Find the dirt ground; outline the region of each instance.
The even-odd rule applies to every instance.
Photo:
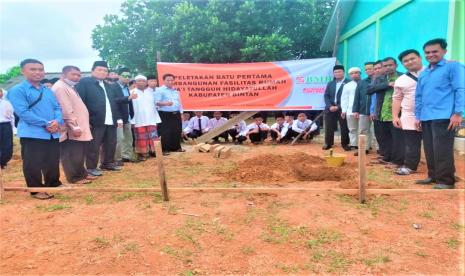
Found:
[[[464,182],[460,181],[455,192],[438,191],[426,194],[413,193],[370,196],[366,204],[359,204],[356,197],[345,195],[305,193],[264,194],[234,193],[171,193],[171,201],[163,204],[160,193],[95,193],[81,192],[57,193],[55,199],[46,202],[34,200],[21,192],[7,192],[5,201],[0,204],[0,274],[50,274],[199,275],[250,274],[268,275],[329,273],[358,275],[369,274],[426,274],[459,275],[463,272],[464,211]],[[326,167],[320,143],[293,145],[233,146],[233,157],[226,159],[216,159],[208,153],[190,153],[176,153],[165,158],[168,187],[268,187],[357,188],[357,159],[348,152],[346,163],[340,168]],[[159,187],[155,158],[140,164],[126,164],[123,171],[107,173],[89,187]],[[368,167],[368,188],[427,189],[432,187],[415,185],[413,180],[425,177],[426,168],[423,161],[417,174],[406,177],[394,176],[391,169],[378,165]],[[7,186],[24,186],[19,158],[16,154],[2,178]],[[457,156],[457,176],[465,179],[465,166],[463,156]],[[336,153],[342,153],[341,148],[335,148]],[[376,155],[370,153],[368,161]]]

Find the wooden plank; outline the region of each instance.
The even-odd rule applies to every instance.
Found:
[[[313,193],[342,194],[358,195],[360,189],[327,188],[319,188],[279,187],[275,188],[267,187],[222,188],[212,187],[170,187],[169,192],[188,193],[196,192],[215,193],[231,192],[246,193],[280,193],[284,192],[293,193],[302,193],[300,192]],[[3,189],[8,192],[12,191],[33,192],[63,192],[67,191],[74,192],[162,192],[161,188],[136,188],[114,187],[102,188],[104,187],[94,187],[90,188],[85,186],[75,187],[39,188],[17,187],[6,187]],[[398,194],[429,194],[433,193],[444,194],[451,194],[464,193],[464,189],[453,189],[439,190],[427,188],[421,189],[366,189],[366,194],[383,194],[387,195]],[[312,182],[316,184],[322,184],[319,182]]]
[[[205,143],[209,141],[223,132],[228,130],[236,124],[243,120],[245,120],[251,117],[257,113],[259,112],[255,111],[248,111],[246,112],[242,112],[235,117],[231,119],[229,119],[226,123],[221,126],[210,131],[204,134],[198,138],[196,140],[197,143]]]
[[[154,142],[155,144],[156,156],[159,178],[160,185],[164,201],[169,201],[169,197],[164,167],[161,140],[158,140]]]
[[[359,202],[361,203],[365,203],[366,195],[366,144],[367,136],[365,135],[359,135],[358,138],[358,159],[359,181]]]

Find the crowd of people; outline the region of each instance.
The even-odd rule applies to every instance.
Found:
[[[416,172],[420,161],[422,140],[428,169],[428,178],[416,181],[417,184],[433,184],[435,189],[449,189],[455,187],[454,144],[455,130],[460,126],[465,108],[465,66],[458,62],[445,60],[444,57],[447,52],[447,42],[443,39],[434,39],[425,43],[423,47],[425,58],[429,63],[428,67],[423,66],[421,55],[416,49],[408,49],[398,55],[398,61],[406,68],[406,73],[399,73],[397,59],[389,57],[373,62],[365,62],[364,67],[367,77],[362,80],[360,67],[349,68],[350,81],[345,78],[344,66],[338,64],[334,68],[334,80],[328,84],[324,96],[326,105],[325,122],[325,144],[323,149],[330,149],[334,143],[334,131],[339,123],[342,147],[347,151],[357,147],[359,134],[368,135],[368,142],[365,149],[366,153],[370,153],[372,137],[371,124],[378,145],[377,158],[373,163],[386,165],[399,175],[409,175]]]
[[[86,184],[103,175],[102,171],[120,171],[125,162],[141,162],[155,155],[154,143],[160,136],[164,155],[185,150],[180,146],[183,140],[195,139],[222,126],[236,116],[238,112],[224,113],[217,110],[210,115],[197,111],[192,114],[183,110],[179,92],[173,87],[176,75],[168,74],[162,76],[164,86],[158,87],[157,76],[132,75],[128,68],[122,67],[115,72],[110,72],[106,61],[97,61],[93,64],[90,77],[81,77],[81,70],[75,66],[65,66],[59,79],[45,80],[44,64],[36,59],[26,59],[19,64],[25,80],[11,89],[6,97],[0,90],[0,162],[3,170],[11,158],[13,145],[13,128],[17,125],[17,135],[20,139],[24,176],[28,187],[61,187],[59,164],[60,160],[68,183]],[[328,83],[324,95],[325,107],[324,114],[325,143],[323,151],[334,147],[334,134],[339,125],[342,146],[346,152],[357,148],[359,134],[367,135],[369,139],[365,149],[367,154],[376,146],[371,144],[373,131],[378,145],[378,158],[373,162],[392,167],[398,175],[408,175],[416,172],[420,160],[422,139],[428,168],[428,178],[416,182],[420,184],[435,184],[434,189],[454,188],[455,178],[453,146],[455,128],[460,125],[465,107],[465,72],[463,64],[444,60],[448,43],[441,38],[426,42],[423,48],[429,66],[423,67],[420,53],[412,48],[399,54],[398,59],[407,70],[405,74],[399,72],[396,58],[390,57],[363,64],[367,78],[361,80],[361,70],[357,67],[350,68],[348,72],[350,79],[346,79],[344,66],[338,65],[333,67],[334,80]],[[256,114],[250,124],[240,121],[229,128],[222,128],[212,140],[242,144],[245,140],[258,145],[266,140],[276,143],[287,143],[297,137],[303,140],[310,140],[320,132],[320,124],[309,119],[305,112],[289,112],[285,114],[276,114],[274,123],[270,127],[262,113]],[[50,193],[32,192],[32,196],[38,199],[48,199],[54,197]]]

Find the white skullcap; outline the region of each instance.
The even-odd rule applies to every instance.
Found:
[[[353,72],[361,72],[361,69],[358,67],[354,67],[350,68],[348,72],[349,74]]]
[[[141,79],[147,81],[147,77],[146,77],[142,75],[137,75],[134,79],[135,81],[136,79],[136,81]]]

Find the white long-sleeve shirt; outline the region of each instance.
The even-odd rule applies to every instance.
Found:
[[[226,123],[229,120],[223,117],[222,117],[219,119],[214,118],[210,119],[210,125],[211,129],[214,129],[219,127]]]
[[[201,116],[200,118],[196,116],[195,116],[190,119],[188,124],[184,131],[186,134],[191,132],[194,130],[201,130],[202,132],[203,133],[208,132],[211,128],[209,118],[206,116]],[[200,120],[201,128],[199,128],[199,118]]]
[[[1,98],[0,99],[0,123],[4,123],[8,122],[11,123],[12,127],[14,127],[14,123],[15,121],[13,107],[10,102],[5,99],[5,97]]]
[[[232,127],[231,128],[231,129],[235,129],[238,132],[239,136],[246,136],[248,129],[246,124],[244,120],[242,120],[237,124]]]
[[[278,123],[274,123],[270,128],[270,129],[279,131],[281,135],[281,137],[283,137],[287,134],[288,130],[288,128],[289,124],[285,122],[285,124],[284,122],[282,126],[281,124],[281,129]]]
[[[306,121],[294,120],[292,127],[292,130],[298,133],[302,133],[307,127],[309,127],[311,123],[312,125],[312,121],[308,119],[304,120]],[[316,130],[317,129],[317,125],[315,124],[313,124],[310,130],[312,132]]]
[[[136,127],[141,127],[145,126],[156,125],[161,122],[160,117],[153,101],[154,93],[152,89],[146,89],[143,91],[136,88],[130,92],[137,94],[137,98],[132,100],[134,110],[134,114],[133,121]]]
[[[247,132],[249,132],[256,129],[260,126],[260,130],[265,131],[265,130],[269,130],[270,128],[267,124],[263,123],[262,123],[259,125],[258,126],[255,122],[250,124],[247,127]]]
[[[343,86],[342,92],[341,95],[341,105],[342,113],[346,113],[346,115],[352,115],[352,109],[354,101],[355,93],[357,86],[357,82],[353,80]]]

